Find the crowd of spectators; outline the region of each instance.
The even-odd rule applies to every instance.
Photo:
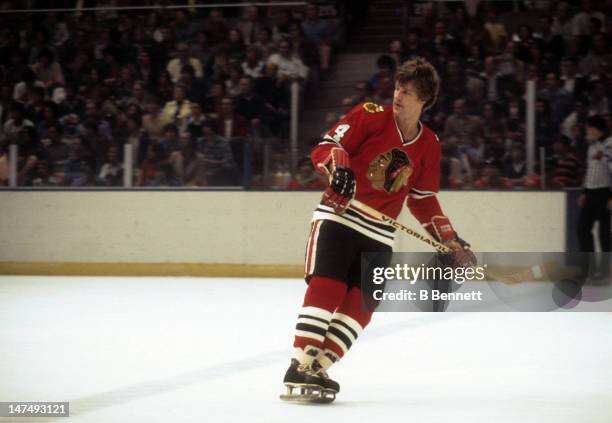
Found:
[[[9,145],[18,145],[18,186],[123,186],[125,155],[131,153],[134,175],[129,175],[136,186],[240,185],[246,151],[252,151],[252,140],[269,137],[287,140],[289,128],[290,84],[296,81],[303,87],[329,72],[332,47],[340,27],[334,19],[321,19],[316,3],[292,9],[271,7],[144,9],[0,14],[0,186],[8,183]],[[20,2],[4,2],[4,8],[24,7]],[[106,5],[105,1],[87,1],[90,6]]]
[[[441,136],[443,149],[442,186],[453,188],[540,188],[543,182],[538,176],[544,170],[546,186],[551,188],[574,187],[581,185],[587,146],[585,126],[587,118],[597,115],[606,118],[609,134],[612,129],[611,107],[612,87],[612,1],[583,0],[575,3],[554,1],[528,2],[531,8],[520,13],[502,8],[513,7],[510,3],[482,2],[470,13],[463,2],[430,2],[423,5],[420,23],[409,27],[406,38],[391,42],[387,53],[380,56],[377,62],[378,71],[368,80],[356,84],[354,95],[343,100],[347,109],[362,101],[390,104],[393,96],[393,71],[400,63],[418,56],[427,57],[440,72],[441,88],[436,106],[425,114],[424,121]],[[536,82],[535,116],[536,166],[534,174],[528,174],[525,149],[526,83],[529,79]],[[540,170],[539,148],[545,151],[545,168]]]

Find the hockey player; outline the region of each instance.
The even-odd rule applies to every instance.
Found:
[[[311,158],[317,170],[329,176],[329,185],[314,213],[306,251],[305,276],[308,286],[296,326],[293,358],[284,378],[289,393],[282,399],[332,401],[339,390],[339,384],[328,377],[326,370],[344,356],[370,321],[373,313],[361,305],[360,257],[362,252],[391,252],[394,240],[394,228],[351,206],[353,198],[393,218],[397,218],[404,204],[434,238],[450,247],[454,252],[449,254],[463,265],[469,265],[473,257],[467,244],[457,236],[449,220],[442,211],[436,196],[439,189],[441,147],[437,136],[420,121],[421,114],[435,103],[439,87],[439,77],[434,67],[424,59],[418,58],[407,62],[397,69],[392,107],[368,103],[359,104],[334,126],[312,151]],[[301,393],[295,395],[291,392],[295,389]]]

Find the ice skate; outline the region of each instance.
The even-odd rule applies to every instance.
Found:
[[[318,403],[325,404],[330,403],[335,400],[335,396],[339,389],[339,385],[328,377],[326,373],[318,365],[302,364],[293,358],[284,378],[284,383],[287,389],[287,393],[279,396],[282,400],[287,401],[306,403]],[[317,370],[312,367],[319,367]]]

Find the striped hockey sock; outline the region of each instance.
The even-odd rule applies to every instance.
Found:
[[[317,359],[324,369],[326,370],[346,354],[371,319],[372,312],[362,309],[361,289],[357,288],[351,288],[348,292],[343,303],[333,315],[327,332],[323,346],[323,350]]]
[[[342,302],[345,296],[347,289],[347,285],[343,282],[333,279],[314,276],[310,280],[308,288],[305,295],[303,306],[298,317],[295,333],[294,348],[294,356],[300,363],[311,362],[322,351],[329,325],[332,318],[333,312]]]

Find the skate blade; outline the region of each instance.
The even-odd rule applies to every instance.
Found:
[[[335,400],[335,393],[334,391],[322,389],[318,386],[314,387],[311,385],[303,385],[299,386],[293,385],[287,385],[287,394],[280,395],[280,399],[284,401],[307,404],[329,404]]]

